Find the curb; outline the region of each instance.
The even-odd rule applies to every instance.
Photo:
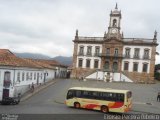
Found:
[[[133,104],[142,105],[154,105],[152,103],[146,102],[133,102]]]
[[[48,87],[56,83],[58,81],[54,81],[49,83],[45,85],[44,85],[41,87],[37,89],[32,93],[30,93],[25,96],[21,98],[21,102],[23,102],[31,97],[36,94]]]
[[[66,104],[64,102],[56,100],[53,101],[56,103],[61,104]]]

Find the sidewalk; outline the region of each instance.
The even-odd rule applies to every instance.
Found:
[[[49,81],[44,84],[42,84],[34,88],[34,90],[32,93],[30,90],[23,95],[22,94],[21,101],[22,102],[28,99],[42,90],[56,83],[58,79],[54,79],[54,80]]]

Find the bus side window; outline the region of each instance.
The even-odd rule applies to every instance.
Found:
[[[114,93],[115,95],[114,100],[120,102],[124,102],[124,94],[120,93]]]
[[[82,97],[88,99],[92,98],[91,97],[91,95],[90,91],[83,91],[82,93]]]
[[[114,93],[108,93],[108,100],[110,101],[114,101]]]
[[[106,93],[108,92],[104,93],[103,94],[103,100],[107,100],[110,101],[111,100],[110,97],[110,93]]]
[[[101,100],[105,100],[103,96],[103,93],[102,92],[98,92],[98,99]]]
[[[124,94],[120,94],[120,101],[123,102],[124,102]]]
[[[91,91],[91,95],[92,99],[99,99],[99,96],[98,92],[93,91],[92,93]]]
[[[81,98],[82,97],[81,92],[79,89],[77,92],[76,90],[76,95],[75,96],[79,98]]]
[[[67,99],[70,99],[74,97],[74,91],[73,90],[69,90],[67,95]]]

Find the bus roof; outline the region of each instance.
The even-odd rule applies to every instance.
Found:
[[[110,92],[121,93],[125,93],[131,90],[123,90],[119,89],[105,88],[96,88],[82,87],[73,87],[68,90],[80,90],[93,91],[106,92]]]

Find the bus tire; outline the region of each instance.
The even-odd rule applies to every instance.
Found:
[[[80,108],[80,103],[76,102],[74,104],[75,109],[76,108]]]
[[[104,105],[102,106],[101,107],[101,111],[104,113],[108,113],[109,111],[108,107]]]

